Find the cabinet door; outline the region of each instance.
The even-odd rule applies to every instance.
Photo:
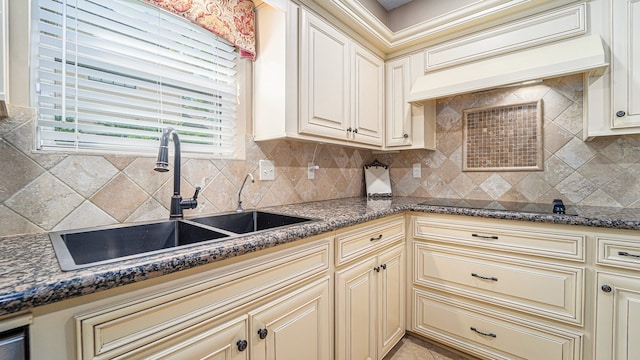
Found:
[[[612,89],[613,93],[612,106],[613,128],[635,127],[640,126],[640,89],[640,78],[636,72],[640,67],[640,37],[636,35],[640,33],[640,2],[636,0],[612,0],[613,9],[612,26],[613,31],[612,38]]]
[[[245,315],[217,326],[208,327],[206,322],[180,332],[178,336],[165,341],[161,340],[157,342],[123,355],[123,358],[132,359],[143,359],[147,360],[156,359],[173,359],[177,360],[184,359],[233,360],[248,360],[249,356],[246,346],[248,338],[247,331],[247,316]]]
[[[347,136],[347,129],[350,125],[350,111],[349,107],[350,93],[349,57],[350,53],[349,47],[350,40],[344,35],[318,17],[302,9],[301,13],[300,74],[300,102],[301,116],[298,130],[302,133],[345,140]]]
[[[0,0],[0,119],[2,115],[1,111],[5,105],[4,102],[7,101],[8,87],[8,63],[7,59],[8,55],[8,27],[7,0]]]
[[[335,306],[336,322],[335,340],[336,344],[336,359],[347,360],[371,360],[376,359],[376,306],[376,284],[377,278],[373,269],[377,266],[376,258],[372,257],[357,264],[336,272],[335,276],[336,292],[336,302]]]
[[[353,119],[352,124],[351,140],[357,142],[382,146],[383,123],[384,115],[383,111],[384,107],[384,62],[378,57],[355,43],[352,43],[352,65],[351,69],[352,77],[352,91],[351,106],[352,110],[351,119]]]
[[[411,145],[412,141],[411,116],[411,106],[407,101],[410,90],[411,83],[410,78],[410,57],[403,58],[386,63],[386,146],[390,147]]]
[[[297,291],[281,297],[250,314],[251,324],[251,360],[296,360],[300,359],[317,360],[327,360],[331,359],[330,328],[329,319],[330,315],[329,298],[329,278],[318,281]]]
[[[378,346],[378,357],[381,358],[398,343],[404,335],[405,331],[405,300],[406,296],[405,285],[405,252],[404,245],[386,251],[379,255],[378,263],[381,268],[379,273],[378,290],[379,307],[378,334],[379,338],[377,342]]]
[[[598,273],[597,280],[598,289],[596,311],[596,359],[614,359],[618,360],[637,359],[640,352],[640,306],[640,278],[606,273]]]

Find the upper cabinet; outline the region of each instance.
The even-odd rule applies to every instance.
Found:
[[[385,67],[385,80],[386,91],[385,95],[386,107],[385,121],[386,129],[385,147],[394,150],[417,149],[435,149],[435,101],[424,102],[419,106],[412,105],[408,102],[411,85],[416,78],[423,74],[424,64],[424,57],[422,52],[386,62]]]
[[[366,49],[326,21],[290,1],[285,12],[262,4],[257,10],[258,42],[260,53],[254,64],[254,133],[256,141],[287,138],[357,146],[374,149],[381,149],[383,145],[384,115],[384,63],[382,59]]]
[[[613,31],[611,48],[612,56],[612,98],[613,128],[640,127],[640,82],[640,77],[633,70],[640,70],[640,38],[636,35],[640,34],[640,2],[629,0],[614,0],[612,4],[612,27]],[[640,128],[636,130],[640,132]]]
[[[383,79],[384,65],[382,59],[365,49],[323,20],[306,10],[301,10],[300,71],[300,106],[301,110],[300,125],[300,132],[307,135],[327,137],[338,140],[350,141],[378,146],[382,146],[383,109],[384,97]]]
[[[594,0],[589,2],[591,18],[590,23],[593,33],[599,34],[610,49],[610,69],[603,76],[594,78],[585,78],[585,89],[587,93],[586,111],[584,131],[584,138],[589,139],[597,136],[635,134],[640,133],[640,102],[636,99],[640,98],[640,78],[635,70],[640,68],[640,39],[637,35],[640,31],[640,2],[632,0]]]
[[[8,101],[8,63],[7,59],[8,55],[8,6],[7,0],[0,0],[0,119],[7,116],[6,104]]]

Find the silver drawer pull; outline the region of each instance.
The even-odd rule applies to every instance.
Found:
[[[619,251],[618,254],[618,255],[623,256],[638,258],[640,258],[640,255],[628,253],[628,252]]]
[[[489,239],[498,240],[498,236],[493,235],[491,236],[481,235],[474,233],[472,233],[472,237],[475,237],[485,239]]]
[[[381,239],[382,239],[383,235],[381,233],[378,237],[374,237],[370,238],[370,241],[377,241]]]
[[[476,277],[485,280],[497,281],[499,280],[495,277],[487,277],[479,275],[475,273],[471,273],[472,278],[473,277]]]
[[[470,327],[471,330],[483,336],[495,338],[497,337],[497,335],[493,333],[486,333],[478,330],[474,327]]]

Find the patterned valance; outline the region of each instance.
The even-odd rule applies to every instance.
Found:
[[[252,0],[142,0],[148,3],[180,16],[196,24],[228,41],[240,49],[240,55],[245,58],[255,59],[255,30],[254,5]]]

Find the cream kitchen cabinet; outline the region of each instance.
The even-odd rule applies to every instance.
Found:
[[[292,2],[284,2],[286,9],[277,9],[261,3],[257,9],[257,42],[260,47],[260,54],[254,63],[254,135],[256,141],[288,138],[292,139],[316,141],[376,149],[381,149],[383,145],[384,119],[384,64],[382,59],[362,46],[320,17]]]
[[[637,127],[636,131],[640,132],[640,95],[640,80],[633,69],[640,69],[640,39],[637,35],[640,31],[640,2],[633,0],[612,0],[612,29],[611,46],[612,62],[611,66],[612,76],[612,96],[613,128]]]
[[[336,272],[335,278],[336,294],[335,312],[336,326],[335,334],[336,350],[335,359],[381,359],[403,337],[405,330],[405,265],[404,222],[401,217],[368,225],[363,228],[351,229],[337,235],[337,263],[344,264]],[[349,256],[354,254],[361,254],[358,256]]]
[[[640,349],[640,321],[640,276],[632,276],[603,272],[599,272],[597,276],[598,283],[596,333],[596,359],[607,359],[626,360],[637,359]]]
[[[640,104],[637,100],[640,96],[640,79],[634,69],[640,68],[640,40],[637,35],[640,31],[640,2],[633,0],[595,0],[589,2],[591,31],[601,36],[610,49],[610,69],[601,77],[585,77],[585,83],[588,99],[585,104],[589,115],[585,119],[585,126],[584,137],[588,139],[595,136],[633,134],[640,133]]]
[[[596,322],[596,331],[595,358],[600,359],[614,359],[619,360],[636,359],[640,351],[640,298],[640,245],[637,235],[633,234],[605,233],[596,237],[597,247],[597,255]]]
[[[8,101],[8,80],[9,82],[8,73],[8,49],[9,45],[8,30],[8,0],[0,0],[0,120],[6,112],[6,104]]]
[[[311,359],[330,359],[332,330],[331,314],[332,302],[329,295],[331,238],[315,237],[296,245],[262,255],[256,254],[167,276],[106,291],[34,309],[34,315],[30,330],[33,358],[60,359],[179,359],[204,358],[227,359],[265,359],[277,354],[279,360],[299,358],[301,348],[305,349],[305,356]]]
[[[412,239],[410,261],[412,294],[408,317],[411,323],[409,329],[418,334],[449,345],[483,358],[570,359],[581,359],[584,334],[585,282],[586,274],[584,245],[586,236],[566,229],[518,222],[445,215],[412,216]]]
[[[300,73],[300,106],[301,110],[300,133],[373,145],[382,147],[384,91],[384,64],[382,59],[365,49],[328,23],[308,10],[301,9]]]
[[[329,278],[327,277],[300,289],[292,293],[281,296],[268,304],[250,313],[251,332],[251,360],[258,360],[276,359],[281,360],[296,360],[302,358],[312,360],[331,360],[330,317]]]
[[[385,134],[385,148],[398,150],[411,149],[435,149],[435,101],[425,102],[420,106],[411,105],[408,101],[411,85],[416,78],[422,74],[424,67],[424,57],[423,53],[419,53],[386,62],[385,67],[385,84],[386,88],[385,97],[386,102],[385,123],[386,129]]]

